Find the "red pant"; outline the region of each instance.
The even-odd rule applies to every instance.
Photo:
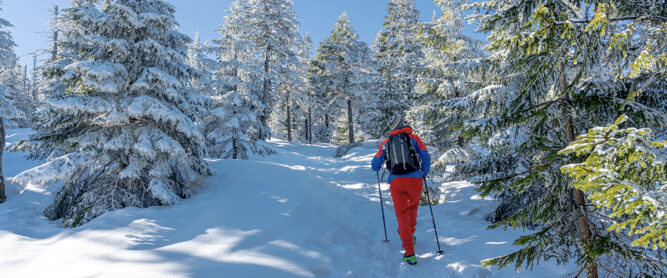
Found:
[[[398,177],[392,180],[390,188],[398,224],[398,232],[401,238],[405,251],[405,255],[411,255],[415,253],[413,239],[413,235],[416,229],[416,223],[419,201],[422,190],[422,179],[415,177]]]

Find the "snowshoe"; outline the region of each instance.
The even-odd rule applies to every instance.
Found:
[[[416,255],[414,254],[408,256],[404,256],[403,255],[402,260],[410,265],[416,265],[417,263]]]

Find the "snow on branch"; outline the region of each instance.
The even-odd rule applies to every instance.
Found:
[[[71,96],[65,99],[55,99],[51,98],[44,101],[51,106],[56,109],[66,110],[70,112],[81,113],[107,113],[112,111],[113,105],[106,100],[101,98],[93,97]]]
[[[143,95],[130,100],[127,112],[130,117],[139,118],[147,117],[152,119],[157,122],[167,123],[174,126],[178,132],[185,134],[189,138],[194,138],[198,140],[203,140],[203,136],[191,119],[190,119],[181,113],[174,113],[174,110],[162,102],[152,97]]]
[[[13,182],[21,185],[25,187],[29,185],[38,185],[42,186],[61,180],[67,179],[79,170],[90,158],[90,153],[85,152],[64,155],[41,165],[23,172],[10,179]]]
[[[126,81],[128,74],[126,68],[122,64],[106,62],[75,62],[65,67],[64,70],[70,73],[64,75],[64,79],[68,79],[75,76],[79,76],[83,79],[84,83],[76,89],[83,91],[91,87],[94,90],[102,93],[111,94],[118,93]]]
[[[610,18],[607,20],[611,22],[626,21],[645,21],[643,20],[658,21],[665,22],[667,21],[667,17],[665,17],[654,15],[646,15],[644,16],[626,16],[620,17]],[[584,24],[591,23],[592,20],[588,20],[583,19],[579,20],[575,20],[565,21],[556,22],[556,24],[564,24],[568,22],[576,24]]]

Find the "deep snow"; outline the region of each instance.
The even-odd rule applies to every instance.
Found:
[[[512,269],[481,268],[480,260],[510,252],[514,248],[511,243],[520,235],[519,231],[488,230],[484,215],[493,209],[493,201],[479,198],[471,184],[464,182],[455,182],[439,185],[447,202],[433,207],[441,245],[446,254],[436,255],[437,248],[428,206],[419,208],[416,250],[420,264],[412,267],[401,262],[401,246],[387,184],[382,184],[389,241],[385,244],[375,173],[370,170],[370,161],[376,150],[377,141],[368,142],[352,150],[343,158],[334,158],[335,147],[330,145],[308,145],[274,141],[266,144],[277,151],[278,155],[247,161],[209,160],[217,175],[201,180],[201,190],[197,195],[170,207],[128,208],[108,213],[78,228],[63,230],[58,222],[49,221],[40,213],[52,200],[59,185],[45,187],[30,186],[25,189],[9,183],[8,201],[0,206],[0,269],[3,277],[377,277],[558,277],[577,270],[545,261],[531,271],[516,272]],[[25,161],[19,153],[4,153],[5,177],[11,177],[37,164],[32,161]],[[26,136],[29,130],[8,130],[8,145]]]

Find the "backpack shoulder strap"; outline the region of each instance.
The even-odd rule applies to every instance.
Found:
[[[390,148],[393,142],[394,141],[392,141],[395,135],[390,135],[386,140],[386,144],[384,145],[385,149],[385,157],[388,161],[389,160],[389,156]]]
[[[377,153],[376,152],[376,157],[380,157],[387,147],[387,144],[389,140],[389,138],[386,138],[381,144]],[[385,154],[385,159],[386,157],[386,152]]]
[[[425,145],[419,136],[418,136],[414,134],[409,134],[409,137],[414,140],[418,143],[418,148],[419,146],[420,151],[426,150],[426,146]]]

